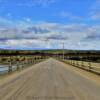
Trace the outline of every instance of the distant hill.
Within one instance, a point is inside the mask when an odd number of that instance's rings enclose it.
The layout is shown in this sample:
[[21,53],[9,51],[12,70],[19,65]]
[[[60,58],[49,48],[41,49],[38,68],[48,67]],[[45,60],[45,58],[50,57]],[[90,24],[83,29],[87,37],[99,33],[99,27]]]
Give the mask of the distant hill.
[[[17,53],[15,54],[19,53],[17,54],[21,53],[25,53],[23,54],[28,53],[30,54],[31,53],[55,53],[53,54],[58,53],[62,53],[63,51],[62,49],[56,49],[42,50],[11,50],[1,49],[0,52],[0,54],[12,54]],[[64,53],[100,53],[100,50],[65,50],[64,49]]]

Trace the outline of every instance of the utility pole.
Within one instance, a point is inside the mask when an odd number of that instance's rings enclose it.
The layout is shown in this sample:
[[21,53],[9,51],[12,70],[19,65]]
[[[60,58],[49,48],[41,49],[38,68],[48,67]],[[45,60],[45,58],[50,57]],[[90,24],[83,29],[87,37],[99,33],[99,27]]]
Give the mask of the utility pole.
[[63,61],[64,59],[64,42],[62,43],[63,49],[62,47],[63,51],[62,49],[63,53],[62,51],[63,55]]
[[[47,43],[48,46],[49,44],[49,39],[45,39],[45,41],[44,39],[45,43]],[[46,54],[45,58],[45,60],[47,56]]]

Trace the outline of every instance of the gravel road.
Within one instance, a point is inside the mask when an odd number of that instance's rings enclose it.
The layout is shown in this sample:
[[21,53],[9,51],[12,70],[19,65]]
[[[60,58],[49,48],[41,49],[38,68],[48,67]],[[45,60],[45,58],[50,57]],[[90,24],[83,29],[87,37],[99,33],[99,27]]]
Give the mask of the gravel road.
[[[62,62],[60,62],[52,58],[38,64],[32,66],[32,67],[25,69],[25,71],[21,72],[17,75],[16,75],[11,79],[7,79],[7,81],[2,84],[0,84],[0,100],[100,100],[100,85],[99,80],[97,84],[97,82],[93,81],[92,77],[90,78],[81,73],[82,74],[77,73],[74,69],[76,68],[71,68],[72,66],[65,64]],[[98,75],[97,77],[99,77]]]

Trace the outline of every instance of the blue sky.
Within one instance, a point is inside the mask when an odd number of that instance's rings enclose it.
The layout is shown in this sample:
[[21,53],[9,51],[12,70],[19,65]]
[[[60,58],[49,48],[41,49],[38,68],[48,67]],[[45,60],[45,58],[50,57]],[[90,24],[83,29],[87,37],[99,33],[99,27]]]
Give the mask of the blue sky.
[[100,41],[100,0],[0,0],[0,48],[9,49],[41,49],[39,48],[45,49],[49,48],[51,49],[62,48],[62,42],[64,42],[66,50],[67,49],[80,49],[85,50],[89,49],[96,50],[100,50],[100,45],[99,47]]

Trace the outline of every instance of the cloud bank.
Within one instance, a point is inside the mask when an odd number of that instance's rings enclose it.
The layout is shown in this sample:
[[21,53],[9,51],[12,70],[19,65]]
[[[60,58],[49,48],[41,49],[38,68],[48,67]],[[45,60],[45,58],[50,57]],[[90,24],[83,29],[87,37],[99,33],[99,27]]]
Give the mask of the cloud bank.
[[15,49],[36,49],[43,48],[45,49],[50,48],[55,49],[59,48],[60,49],[62,48],[62,44],[60,43],[64,42],[66,50],[67,49],[100,49],[99,42],[100,44],[100,25],[96,25],[80,24],[63,24],[55,23],[43,22],[35,24],[30,21],[18,21],[13,23],[12,21],[6,19],[0,18],[3,20],[0,20],[0,48]]

